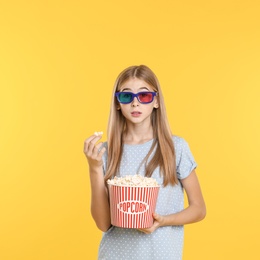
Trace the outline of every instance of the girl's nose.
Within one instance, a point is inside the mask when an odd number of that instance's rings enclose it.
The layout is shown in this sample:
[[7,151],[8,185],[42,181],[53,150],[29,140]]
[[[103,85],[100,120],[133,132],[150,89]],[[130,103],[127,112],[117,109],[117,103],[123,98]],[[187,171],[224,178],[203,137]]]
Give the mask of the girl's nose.
[[134,106],[134,107],[139,105],[139,101],[138,101],[137,97],[134,97],[133,101],[132,102],[132,106]]

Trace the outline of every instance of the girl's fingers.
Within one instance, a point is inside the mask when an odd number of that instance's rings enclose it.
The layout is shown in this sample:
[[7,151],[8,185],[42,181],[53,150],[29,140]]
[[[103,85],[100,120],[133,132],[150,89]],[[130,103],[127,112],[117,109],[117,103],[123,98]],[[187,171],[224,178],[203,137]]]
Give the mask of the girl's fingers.
[[106,150],[106,149],[107,148],[103,147],[98,154],[97,159],[97,160],[101,161],[99,160],[102,160],[102,157]]
[[98,144],[94,146],[93,151],[92,153],[93,157],[97,157],[99,153],[99,151],[103,143],[102,142],[98,143]]
[[94,147],[95,149],[95,145],[98,140],[98,137],[94,137],[88,144],[88,150],[87,148],[88,152],[88,153],[92,154],[93,152]]
[[[94,135],[91,136],[85,140],[84,145],[84,153],[89,156],[94,153],[94,152],[96,148],[96,144],[102,137],[102,132],[95,132]],[[101,144],[102,146],[102,143]]]
[[93,136],[91,136],[87,139],[85,140],[84,145],[84,150],[87,150],[89,146],[91,146],[95,144],[100,138],[101,140],[101,136],[91,135]]

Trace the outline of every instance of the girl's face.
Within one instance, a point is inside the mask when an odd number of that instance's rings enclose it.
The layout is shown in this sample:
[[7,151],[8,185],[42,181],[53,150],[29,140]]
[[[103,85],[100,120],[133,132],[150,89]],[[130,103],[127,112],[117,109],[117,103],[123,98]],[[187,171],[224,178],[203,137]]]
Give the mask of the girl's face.
[[[131,102],[127,104],[123,104],[118,102],[118,109],[121,109],[122,113],[126,119],[127,123],[138,124],[144,123],[148,123],[148,126],[151,122],[150,117],[154,108],[158,108],[159,107],[157,98],[155,95],[154,98],[152,102],[146,104],[140,103],[136,96]],[[144,92],[154,92],[153,88],[148,84],[144,81],[136,78],[132,78],[127,81],[120,87],[119,92],[131,92],[137,94],[135,93]]]

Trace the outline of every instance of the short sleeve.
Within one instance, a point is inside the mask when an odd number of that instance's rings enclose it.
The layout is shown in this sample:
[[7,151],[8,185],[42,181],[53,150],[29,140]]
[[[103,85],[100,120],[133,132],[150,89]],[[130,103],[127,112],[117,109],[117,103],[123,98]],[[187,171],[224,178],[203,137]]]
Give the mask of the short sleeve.
[[174,136],[173,140],[174,140],[175,149],[176,155],[176,167],[177,175],[178,179],[183,179],[189,176],[190,173],[197,167],[197,163],[195,161],[188,144],[184,139],[180,137]]

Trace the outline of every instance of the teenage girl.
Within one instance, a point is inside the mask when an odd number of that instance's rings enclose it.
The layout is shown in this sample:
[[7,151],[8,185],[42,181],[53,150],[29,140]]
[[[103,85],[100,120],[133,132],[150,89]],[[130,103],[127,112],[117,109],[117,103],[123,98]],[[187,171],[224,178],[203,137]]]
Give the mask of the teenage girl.
[[[139,259],[152,260],[181,260],[183,247],[183,225],[202,220],[206,214],[206,209],[199,183],[195,170],[197,166],[186,140],[172,134],[167,119],[165,106],[161,89],[156,76],[151,69],[144,65],[128,67],[120,73],[115,83],[114,87],[107,134],[107,143],[100,142],[103,133],[98,132],[86,139],[84,145],[84,152],[88,161],[91,187],[91,213],[98,228],[104,233],[100,244],[98,259],[117,260]],[[106,181],[115,176],[133,175],[138,174],[155,178],[161,186],[157,200],[156,211],[153,215],[154,222],[152,227],[144,229],[135,229],[121,228],[111,225],[109,199]],[[184,190],[188,199],[188,206],[184,209]]]

